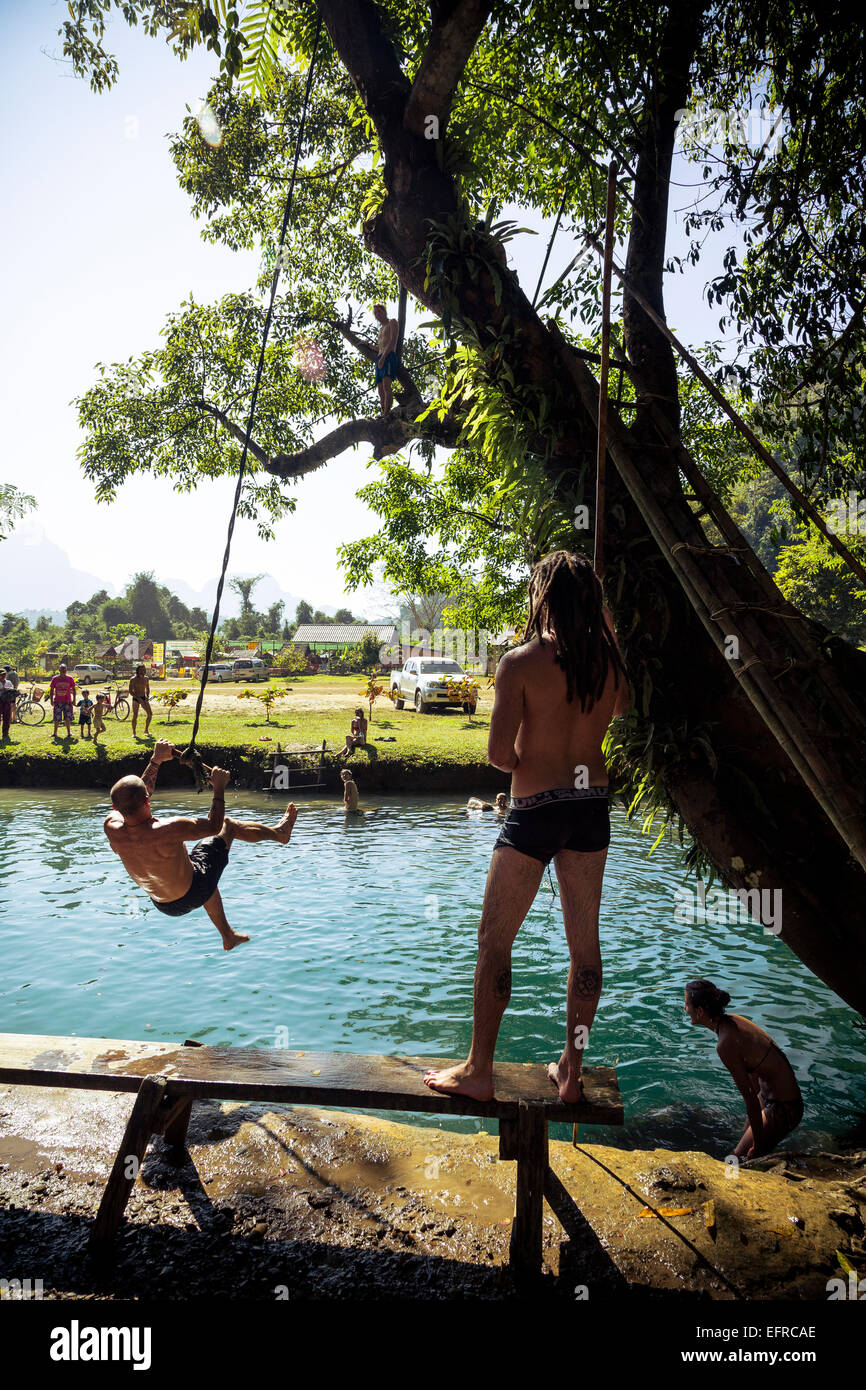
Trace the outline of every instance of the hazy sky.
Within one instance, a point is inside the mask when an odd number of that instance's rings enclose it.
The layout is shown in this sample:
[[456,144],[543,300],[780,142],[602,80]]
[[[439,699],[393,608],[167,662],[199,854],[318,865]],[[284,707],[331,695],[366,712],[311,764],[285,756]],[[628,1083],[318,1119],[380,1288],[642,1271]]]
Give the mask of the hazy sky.
[[[94,382],[94,363],[121,361],[156,343],[165,318],[190,292],[206,303],[254,283],[254,256],[202,243],[186,197],[176,184],[166,136],[180,129],[187,105],[197,110],[218,61],[202,52],[181,64],[164,44],[114,21],[106,44],[119,59],[120,79],[111,92],[97,95],[50,54],[60,52],[56,32],[67,11],[63,0],[4,0],[0,22],[5,61],[0,106],[4,134],[3,181],[7,196],[0,234],[5,268],[0,373],[5,446],[0,478],[35,494],[39,508],[18,530],[44,535],[67,551],[72,563],[120,587],[136,569],[155,569],[157,576],[181,575],[197,589],[218,572],[233,489],[231,479],[209,484],[192,497],[174,493],[169,483],[148,477],[126,484],[116,504],[96,506],[75,456],[81,438],[71,400]],[[279,524],[276,542],[263,544],[249,521],[237,523],[229,573],[270,572],[284,589],[333,606],[345,601],[335,555],[337,543],[376,531],[377,520],[353,495],[369,477],[363,451],[346,454],[299,485],[297,512]],[[714,334],[715,320],[701,304],[694,279],[672,278],[667,300],[669,320],[689,342]],[[530,294],[534,288],[546,237],[538,235],[510,243],[509,254]],[[573,251],[566,237],[555,248],[548,279],[562,269]],[[55,606],[64,608],[69,597],[58,593]]]

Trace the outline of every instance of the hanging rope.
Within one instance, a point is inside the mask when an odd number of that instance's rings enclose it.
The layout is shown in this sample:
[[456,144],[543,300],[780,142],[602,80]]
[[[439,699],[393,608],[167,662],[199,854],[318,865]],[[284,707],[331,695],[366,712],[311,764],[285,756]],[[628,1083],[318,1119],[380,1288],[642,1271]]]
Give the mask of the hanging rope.
[[615,160],[608,165],[606,223],[603,268],[601,356],[599,383],[594,552],[593,568],[597,579],[602,580],[605,569],[604,552],[605,522],[608,383],[610,344],[611,269],[615,229],[617,164]]
[[568,196],[569,190],[568,187],[563,195],[549,240],[538,281],[532,301],[532,308],[535,308],[538,297],[547,267],[555,238],[557,234]]
[[242,490],[264,364],[266,347],[272,319],[281,266],[281,258],[293,202],[293,195],[307,117],[315,64],[322,24],[322,15],[319,11],[316,25],[290,179],[280,232],[279,251],[271,284],[270,298],[263,333],[255,380],[222,563],[195,709],[193,728],[189,745],[179,756],[181,761],[192,769],[197,791],[201,791],[206,784],[211,771],[203,762],[195,746],[198,733],[214,640],[219,619],[221,601],[230,555],[231,546]]

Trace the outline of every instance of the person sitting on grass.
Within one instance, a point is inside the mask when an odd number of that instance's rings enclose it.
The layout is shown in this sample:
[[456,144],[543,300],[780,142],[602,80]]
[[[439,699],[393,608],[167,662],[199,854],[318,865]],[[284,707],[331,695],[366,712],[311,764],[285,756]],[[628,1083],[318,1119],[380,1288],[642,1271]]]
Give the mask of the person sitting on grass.
[[67,665],[61,662],[57,675],[52,678],[49,689],[53,712],[54,727],[52,738],[57,739],[59,725],[62,719],[66,727],[66,737],[71,739],[71,730],[74,713],[74,704],[76,689],[75,679],[67,674]]
[[343,769],[340,774],[344,785],[344,806],[347,813],[359,813],[359,794],[357,786],[353,779],[351,771],[347,769]]
[[467,811],[481,811],[483,812],[495,810],[498,816],[502,817],[508,814],[508,798],[505,793],[500,792],[496,797],[495,806],[491,803],[487,802],[475,797],[470,798],[467,803]]
[[[150,802],[160,765],[176,756],[176,750],[168,740],[158,740],[142,777],[124,776],[111,789],[112,808],[103,825],[112,850],[119,856],[130,878],[147,892],[157,909],[167,916],[180,917],[202,906],[221,935],[224,950],[229,951],[250,938],[233,930],[226,919],[218,886],[235,839],[249,843],[269,841],[285,846],[289,843],[298,811],[291,803],[281,821],[273,827],[226,817],[224,792],[231,774],[222,768],[209,769],[214,798],[207,818],[173,817],[159,821],[154,817]],[[200,841],[188,854],[185,841]]]
[[82,738],[89,739],[91,735],[91,722],[94,706],[94,702],[90,699],[88,690],[82,689],[82,699],[78,702],[77,707],[79,710],[79,727]]
[[350,731],[346,736],[345,747],[337,754],[341,759],[350,755],[356,748],[365,746],[368,724],[362,706],[355,709],[355,716],[351,723]]
[[104,716],[106,709],[106,698],[104,692],[97,695],[95,706],[93,712],[93,743],[97,744],[99,734],[105,732]]

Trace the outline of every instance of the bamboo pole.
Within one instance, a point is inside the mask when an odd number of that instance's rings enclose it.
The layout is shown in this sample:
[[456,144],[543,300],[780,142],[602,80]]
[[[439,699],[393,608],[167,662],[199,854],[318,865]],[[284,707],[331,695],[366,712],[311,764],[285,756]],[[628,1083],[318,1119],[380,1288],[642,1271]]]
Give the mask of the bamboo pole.
[[[686,549],[674,554],[674,546],[684,538],[673,525],[673,514],[668,514],[633,459],[634,448],[616,427],[610,436],[608,447],[619,472],[670,567],[677,573],[691,603],[717,647],[725,656],[725,637],[735,635],[740,642],[740,663],[731,669],[753,706],[789,757],[803,781],[863,869],[866,870],[866,835],[861,808],[817,745],[814,735],[804,726],[795,708],[783,698],[764,668],[764,660],[757,655],[743,623],[736,620],[738,594],[720,577],[710,584]],[[586,406],[595,405],[592,376],[571,359],[568,366]],[[757,625],[745,615],[745,625],[753,628]],[[764,644],[768,641],[758,628],[757,637]],[[725,614],[724,626],[718,621]]]
[[[738,430],[767,465],[836,552],[841,556],[852,571],[866,584],[866,568],[828,527],[824,519],[803,492],[793,481],[702,368],[697,360],[685,347],[616,263],[612,261],[612,268],[624,286],[668,340],[709,392]],[[600,256],[605,257],[605,249],[589,236],[588,241]]]
[[610,309],[612,268],[616,205],[616,183],[618,168],[615,160],[609,164],[608,173],[602,295],[602,324],[599,384],[595,517],[594,571],[599,581],[604,577],[605,507],[605,476],[607,445],[607,419],[610,346]]

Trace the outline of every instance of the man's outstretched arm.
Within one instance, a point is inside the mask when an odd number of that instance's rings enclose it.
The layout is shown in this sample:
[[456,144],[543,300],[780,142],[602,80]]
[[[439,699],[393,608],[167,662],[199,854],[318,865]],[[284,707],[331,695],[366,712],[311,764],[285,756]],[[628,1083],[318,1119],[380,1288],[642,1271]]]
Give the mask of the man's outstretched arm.
[[147,789],[148,797],[152,796],[154,791],[160,764],[173,758],[175,754],[175,747],[167,740],[157,740],[149,762],[142,775],[142,779]]

